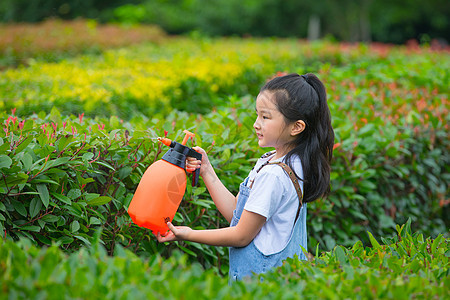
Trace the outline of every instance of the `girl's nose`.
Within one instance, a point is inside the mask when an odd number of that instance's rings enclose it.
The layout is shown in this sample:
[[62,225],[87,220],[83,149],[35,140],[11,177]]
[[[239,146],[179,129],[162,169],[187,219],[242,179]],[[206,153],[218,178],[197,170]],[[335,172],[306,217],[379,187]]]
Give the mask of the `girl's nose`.
[[258,120],[258,119],[257,117],[253,125],[254,129],[259,129],[260,127]]

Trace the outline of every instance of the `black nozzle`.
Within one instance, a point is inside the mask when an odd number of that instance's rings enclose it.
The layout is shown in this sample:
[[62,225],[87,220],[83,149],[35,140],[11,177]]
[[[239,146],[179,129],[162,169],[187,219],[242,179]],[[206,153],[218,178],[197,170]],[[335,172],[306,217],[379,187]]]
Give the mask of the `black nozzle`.
[[[166,152],[162,158],[164,160],[168,162],[181,168],[185,169],[185,163],[187,157],[193,157],[200,160],[202,159],[202,154],[198,153],[193,149],[174,141],[170,145],[171,149]],[[198,169],[193,172],[192,186],[196,186],[198,183],[199,173],[200,169]]]

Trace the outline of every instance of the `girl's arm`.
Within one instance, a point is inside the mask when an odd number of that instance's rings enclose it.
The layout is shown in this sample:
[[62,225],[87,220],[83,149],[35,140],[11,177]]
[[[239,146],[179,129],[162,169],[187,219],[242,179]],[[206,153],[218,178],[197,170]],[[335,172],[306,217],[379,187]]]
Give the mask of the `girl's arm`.
[[264,216],[244,210],[237,225],[233,227],[222,228],[218,229],[200,230],[194,230],[185,226],[174,226],[169,222],[167,224],[170,230],[167,235],[163,237],[158,233],[157,238],[159,242],[181,241],[182,240],[196,242],[214,246],[241,247],[247,246],[255,237],[259,232],[266,220]]
[[193,149],[202,154],[202,160],[197,160],[194,158],[187,158],[186,170],[191,172],[196,169],[200,168],[200,175],[201,175],[210,195],[219,211],[224,217],[230,223],[236,206],[236,197],[225,187],[216,174],[210,162],[206,153],[202,148],[198,147],[193,147]]

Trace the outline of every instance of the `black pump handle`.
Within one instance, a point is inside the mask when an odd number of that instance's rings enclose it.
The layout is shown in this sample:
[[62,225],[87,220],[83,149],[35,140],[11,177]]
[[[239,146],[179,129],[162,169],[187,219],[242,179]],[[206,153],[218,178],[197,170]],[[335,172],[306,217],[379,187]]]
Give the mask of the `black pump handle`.
[[[202,154],[195,151],[194,149],[190,148],[187,154],[187,156],[197,158],[195,159],[202,160]],[[201,168],[197,169],[193,172],[192,183],[192,185],[193,187],[197,185],[199,180],[199,175],[200,169]]]

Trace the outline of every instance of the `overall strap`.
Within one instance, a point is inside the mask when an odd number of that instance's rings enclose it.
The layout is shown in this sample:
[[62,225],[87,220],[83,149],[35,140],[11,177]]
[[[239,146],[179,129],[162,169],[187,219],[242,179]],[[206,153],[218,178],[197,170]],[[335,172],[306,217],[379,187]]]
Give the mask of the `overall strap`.
[[[295,220],[297,220],[300,210],[302,206],[302,202],[303,196],[301,188],[295,174],[290,167],[286,164],[282,162],[270,162],[268,161],[260,167],[257,171],[257,173],[265,166],[269,164],[276,164],[282,167],[286,173],[287,173],[291,180],[294,185],[297,194],[299,199],[299,205],[296,216]],[[251,185],[252,187],[253,183],[253,181]]]

